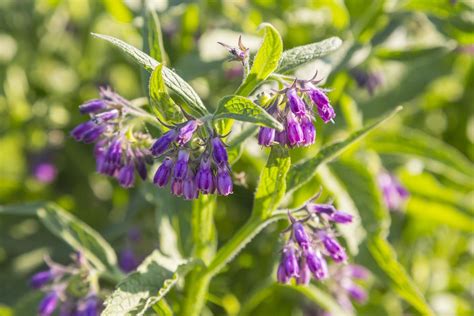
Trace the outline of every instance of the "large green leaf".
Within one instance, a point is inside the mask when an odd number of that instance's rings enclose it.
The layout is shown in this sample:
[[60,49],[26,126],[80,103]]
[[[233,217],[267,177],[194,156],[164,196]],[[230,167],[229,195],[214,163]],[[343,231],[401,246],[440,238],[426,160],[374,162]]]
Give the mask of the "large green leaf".
[[105,308],[101,315],[105,316],[136,315],[144,315],[150,307],[160,301],[176,283],[179,279],[183,277],[192,266],[196,264],[195,261],[171,259],[163,256],[159,251],[155,250],[152,254],[150,254],[138,268],[137,271],[132,273],[119,283],[113,293],[105,300]]
[[281,130],[284,127],[264,109],[247,98],[236,95],[231,96],[227,96],[221,99],[217,108],[214,114],[214,120],[225,119],[233,119],[241,121],[249,122]]
[[168,59],[164,48],[163,39],[160,21],[157,13],[153,10],[148,10],[147,15],[147,43],[149,47],[150,55],[152,57],[158,61],[165,64]]
[[344,183],[359,212],[362,224],[367,232],[367,237],[365,243],[372,257],[380,269],[380,271],[374,271],[380,278],[389,280],[392,288],[404,299],[423,315],[434,315],[425,299],[402,265],[398,262],[396,253],[392,247],[385,238],[387,237],[390,224],[390,218],[387,210],[383,203],[381,193],[377,185],[376,176],[368,169],[366,165],[353,160],[348,162],[334,164],[333,169],[337,175]]
[[[209,114],[202,101],[190,85],[174,72],[167,67],[163,67],[162,72],[163,78],[167,87],[171,89],[177,95],[196,113],[202,116]],[[130,56],[133,60],[145,68],[146,71],[152,72],[160,63],[150,56],[138,49],[118,39],[111,36],[100,34],[92,33],[93,36],[108,41]]]
[[340,47],[342,43],[341,39],[337,37],[332,37],[321,41],[306,45],[295,47],[291,49],[284,51],[281,57],[280,64],[277,70],[277,72],[285,73],[299,66],[301,66],[318,58],[328,54],[333,51],[334,51]]
[[264,219],[269,217],[278,206],[283,198],[286,190],[286,176],[291,164],[291,160],[289,156],[288,149],[280,146],[273,146],[266,164],[261,173],[254,199],[254,203],[252,213],[252,217],[262,218]]
[[31,203],[31,204],[4,206],[0,207],[0,214],[29,215],[37,215],[46,227],[56,236],[70,245],[74,249],[83,253],[86,257],[96,268],[102,272],[107,271],[112,274],[117,274],[117,270],[116,266],[117,260],[116,255],[113,249],[102,236],[90,227],[54,203]]
[[264,30],[264,37],[263,42],[258,51],[253,61],[253,63],[249,73],[237,91],[236,94],[244,96],[248,96],[256,88],[258,84],[265,80],[271,73],[277,69],[283,48],[283,45],[281,37],[277,30],[269,23],[263,23],[259,28]]
[[316,156],[293,165],[288,172],[287,181],[288,194],[301,186],[311,179],[315,174],[317,169],[320,164],[327,162],[335,158],[350,146],[365,136],[372,130],[393,116],[403,108],[397,107],[396,109],[380,118],[373,123],[367,125],[361,129],[353,133],[344,140],[327,146],[322,148]]
[[151,104],[152,108],[161,121],[172,124],[180,123],[185,119],[180,109],[169,95],[167,92],[164,80],[162,74],[163,64],[159,64],[153,71],[150,78],[149,85],[149,92]]
[[415,130],[405,128],[394,132],[386,132],[375,135],[371,137],[368,143],[369,147],[380,153],[397,155],[412,156],[419,158],[433,171],[443,174],[447,177],[468,186],[473,187],[474,169],[474,165],[458,151],[454,148],[436,138]]

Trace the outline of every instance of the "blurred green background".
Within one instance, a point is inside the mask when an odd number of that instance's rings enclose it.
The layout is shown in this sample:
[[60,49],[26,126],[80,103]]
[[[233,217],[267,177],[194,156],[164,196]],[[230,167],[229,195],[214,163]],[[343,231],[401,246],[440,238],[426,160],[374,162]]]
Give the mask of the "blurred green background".
[[[362,119],[369,120],[401,104],[405,110],[367,141],[368,146],[381,154],[384,166],[396,174],[412,194],[403,211],[393,213],[389,239],[396,249],[400,260],[438,315],[472,315],[474,264],[472,257],[474,246],[472,219],[474,215],[473,180],[464,170],[472,170],[474,155],[474,14],[472,1],[427,0],[381,1],[348,0],[294,1],[286,0],[184,1],[149,1],[160,16],[169,65],[192,85],[210,109],[220,97],[231,93],[239,84],[239,64],[225,62],[226,52],[216,41],[235,44],[239,34],[254,52],[261,40],[255,30],[261,22],[271,22],[282,35],[285,49],[335,36],[342,38],[344,45],[333,54],[296,72],[302,78],[310,78],[317,68],[326,80],[324,86],[333,90],[329,95],[338,114],[336,126],[318,126],[318,143],[325,143],[359,127]],[[144,256],[159,245],[151,187],[146,184],[129,190],[121,189],[113,179],[96,174],[92,146],[76,143],[69,136],[69,131],[83,119],[76,109],[79,104],[96,96],[99,85],[109,85],[129,99],[147,96],[142,88],[140,69],[115,48],[90,36],[90,31],[111,35],[142,48],[142,0],[0,0],[0,204],[53,200],[99,231],[119,250],[126,246],[126,232],[135,226],[143,230],[144,240],[139,249]],[[278,257],[280,227],[272,225],[256,238],[211,285],[210,307],[215,315],[237,314],[243,310],[254,315],[312,315],[313,305],[303,296],[281,287],[266,287]],[[27,282],[29,276],[43,265],[43,256],[48,253],[58,261],[66,262],[70,251],[64,243],[56,239],[33,218],[2,216],[0,220],[0,305],[0,314],[8,315],[8,308],[24,304],[30,294]],[[256,142],[250,142],[233,173],[245,172],[247,183],[236,187],[234,196],[220,200],[216,220],[220,244],[228,239],[249,215],[258,172],[265,162],[265,152],[259,151]],[[368,304],[357,307],[360,315],[407,315],[407,307],[383,281],[373,281]],[[170,202],[165,211],[173,211],[185,220],[189,204]],[[302,158],[318,150],[296,149],[293,157]],[[46,179],[41,177],[38,167],[47,165],[52,170]],[[182,249],[191,249],[188,241],[182,240]],[[318,176],[314,182],[324,184],[324,177]],[[374,87],[366,79],[377,77]],[[190,223],[181,222],[183,232]]]

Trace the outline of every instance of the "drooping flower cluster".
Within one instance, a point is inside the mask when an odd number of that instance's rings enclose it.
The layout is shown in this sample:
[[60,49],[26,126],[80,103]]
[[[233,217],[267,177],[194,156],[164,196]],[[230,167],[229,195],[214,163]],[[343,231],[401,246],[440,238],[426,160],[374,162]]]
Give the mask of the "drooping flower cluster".
[[319,204],[309,203],[301,210],[305,210],[309,215],[302,220],[296,220],[289,212],[290,227],[286,230],[290,232],[289,238],[283,249],[280,263],[277,272],[277,280],[281,283],[288,283],[292,277],[299,284],[308,284],[312,275],[317,280],[327,279],[328,275],[328,268],[326,257],[331,257],[334,262],[339,263],[345,262],[347,258],[345,250],[338,242],[332,226],[334,223],[345,224],[352,222],[353,218],[350,214],[336,209],[332,204]]
[[78,253],[74,255],[74,263],[68,266],[64,266],[54,262],[47,258],[45,260],[50,269],[34,274],[30,280],[31,287],[45,292],[46,294],[40,302],[38,306],[38,314],[41,316],[47,316],[51,315],[59,308],[59,315],[70,316],[92,316],[99,315],[102,303],[98,296],[98,289],[96,283],[90,280],[91,270],[82,254]]
[[197,198],[200,194],[212,194],[216,192],[221,195],[230,195],[233,191],[233,186],[227,152],[226,148],[220,137],[213,131],[211,136],[204,139],[196,137],[194,139],[202,144],[196,144],[192,140],[193,136],[198,133],[198,128],[206,128],[199,120],[190,120],[171,129],[154,142],[150,150],[152,155],[156,157],[165,156],[164,160],[155,173],[153,183],[159,187],[165,187],[169,182],[172,195],[181,196],[185,199],[190,200]]
[[409,193],[401,184],[395,176],[387,172],[384,171],[378,174],[378,184],[383,196],[386,205],[388,209],[393,210],[399,210],[402,206],[404,202],[408,197]]
[[87,143],[96,143],[94,153],[96,160],[97,172],[117,178],[120,185],[127,188],[133,186],[135,181],[135,170],[142,179],[146,179],[147,175],[147,164],[151,162],[150,158],[149,147],[151,142],[151,138],[149,134],[134,130],[133,118],[136,110],[130,106],[130,102],[109,89],[101,88],[99,99],[91,100],[80,106],[79,109],[82,114],[89,114],[90,120],[80,124],[71,131],[71,135],[75,140]]
[[[341,308],[349,313],[353,313],[355,312],[352,300],[362,305],[367,299],[367,293],[364,288],[362,288],[358,281],[363,281],[368,279],[371,273],[364,267],[359,265],[351,264],[347,265],[331,267],[330,271],[331,277],[331,282],[328,283],[328,288]],[[333,315],[326,311],[323,316],[328,316]]]
[[314,81],[308,81],[296,80],[292,85],[279,92],[285,96],[283,98],[279,97],[267,108],[268,113],[275,117],[284,127],[283,131],[278,131],[272,128],[266,127],[261,127],[258,136],[258,143],[263,146],[271,146],[275,144],[292,147],[307,146],[314,144],[316,137],[316,130],[313,123],[318,115],[325,123],[332,122],[336,115],[334,110],[330,103],[325,90],[314,85]]

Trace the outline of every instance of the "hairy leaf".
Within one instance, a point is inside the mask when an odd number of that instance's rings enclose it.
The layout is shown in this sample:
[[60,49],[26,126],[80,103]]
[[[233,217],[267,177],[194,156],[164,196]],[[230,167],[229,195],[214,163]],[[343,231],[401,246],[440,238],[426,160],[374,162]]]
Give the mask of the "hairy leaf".
[[236,94],[244,96],[250,95],[257,85],[266,79],[271,73],[277,69],[283,48],[283,45],[281,37],[277,30],[269,23],[263,23],[259,28],[264,30],[264,37],[263,42],[254,58],[252,66],[248,75],[237,91]]
[[316,156],[307,160],[298,163],[293,165],[288,173],[287,182],[288,194],[304,184],[314,176],[319,165],[335,158],[350,146],[365,136],[372,130],[393,116],[403,108],[399,107],[390,113],[382,117],[375,122],[366,126],[352,134],[344,140],[322,148]]
[[152,109],[162,122],[174,124],[182,122],[185,119],[180,109],[169,95],[167,92],[164,80],[162,74],[163,64],[159,64],[152,72],[149,84],[149,92]]
[[[163,78],[167,87],[171,89],[177,95],[188,105],[192,112],[198,116],[203,116],[209,114],[202,101],[190,85],[174,72],[167,67],[163,67],[162,72]],[[107,35],[92,33],[93,36],[108,41],[119,48],[128,55],[136,62],[146,69],[147,71],[151,72],[160,64],[155,59],[138,49],[118,39]]]
[[116,290],[105,300],[105,308],[101,315],[106,316],[135,315],[144,315],[149,308],[161,300],[176,283],[179,278],[183,277],[192,266],[197,263],[193,261],[170,259],[162,255],[159,251],[155,250],[152,254],[147,257],[137,270],[129,275],[117,285]]
[[236,95],[231,96],[227,96],[221,99],[217,108],[214,114],[214,120],[225,119],[233,119],[241,121],[249,122],[278,129],[279,131],[284,127],[264,109],[247,98]]
[[286,190],[286,176],[291,164],[291,160],[287,149],[280,146],[273,146],[270,153],[267,163],[261,173],[255,196],[252,214],[253,217],[264,218],[268,218],[277,207],[283,198]]
[[300,46],[284,51],[281,57],[280,64],[276,71],[283,73],[287,72],[297,67],[305,64],[318,58],[328,54],[333,51],[334,51],[340,47],[342,43],[341,39],[337,37],[332,37],[322,41],[302,46]]

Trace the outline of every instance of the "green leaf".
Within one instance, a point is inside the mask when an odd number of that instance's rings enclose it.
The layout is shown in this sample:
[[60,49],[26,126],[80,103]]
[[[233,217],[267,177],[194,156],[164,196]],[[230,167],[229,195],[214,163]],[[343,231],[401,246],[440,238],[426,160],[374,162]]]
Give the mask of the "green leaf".
[[333,169],[343,182],[352,198],[359,212],[362,222],[362,226],[367,230],[367,236],[366,245],[373,259],[374,259],[381,271],[379,275],[382,278],[386,278],[390,281],[391,285],[397,293],[423,315],[434,315],[425,299],[402,265],[398,262],[396,254],[392,247],[385,239],[388,234],[390,223],[390,218],[387,210],[382,201],[382,196],[374,176],[365,164],[351,160],[350,162],[338,163],[334,164]]
[[314,285],[310,284],[304,286],[291,286],[277,285],[277,286],[286,288],[294,290],[302,294],[307,298],[317,305],[321,307],[332,315],[337,316],[347,315],[352,315],[352,313],[342,310],[339,303],[336,302],[332,296],[320,289]]
[[306,160],[293,165],[288,172],[287,182],[288,194],[301,186],[312,178],[315,174],[318,166],[335,158],[350,146],[367,135],[372,130],[379,126],[384,122],[392,117],[402,109],[401,107],[397,107],[396,109],[380,118],[375,122],[367,125],[361,129],[353,133],[344,140],[327,146],[321,149],[315,157]]
[[[163,67],[162,72],[163,78],[167,87],[169,88],[185,102],[196,116],[203,116],[209,114],[202,101],[190,85],[174,72],[167,67]],[[109,42],[120,49],[131,57],[136,62],[145,68],[146,71],[152,72],[160,63],[150,56],[138,49],[118,39],[107,35],[92,33],[93,36]]]
[[149,92],[151,104],[153,110],[160,120],[166,123],[176,124],[181,122],[185,119],[180,109],[174,102],[167,92],[164,80],[162,74],[163,64],[159,64],[152,72],[149,84]]
[[0,206],[0,214],[19,215],[37,215],[46,227],[56,236],[67,243],[77,251],[81,251],[92,264],[101,272],[106,270],[113,274],[117,274],[116,266],[117,260],[116,255],[113,249],[102,236],[86,224],[81,221],[55,204],[38,202],[39,203],[5,206]]
[[152,254],[147,257],[142,264],[138,267],[137,271],[130,274],[118,284],[114,292],[105,300],[105,308],[101,315],[106,316],[135,315],[145,315],[148,309],[162,299],[176,283],[179,279],[183,277],[196,262],[188,260],[177,260],[164,257],[159,251],[155,250]]
[[257,133],[258,127],[254,125],[252,125],[243,130],[234,138],[229,142],[227,152],[228,150],[229,163],[233,164],[239,159],[242,153],[243,145],[247,139]]
[[369,139],[368,146],[380,153],[416,157],[422,160],[428,168],[435,172],[442,174],[449,178],[469,187],[473,187],[472,179],[474,178],[474,165],[462,154],[456,149],[443,142],[438,139],[418,131],[411,129],[404,128],[395,132],[386,132],[375,135]]
[[157,14],[154,10],[148,10],[147,18],[148,26],[147,30],[148,32],[148,44],[151,57],[162,63],[167,63],[168,59],[166,52],[164,48],[162,33],[161,26],[159,18]]
[[380,59],[402,61],[412,61],[417,58],[422,58],[429,57],[433,55],[438,55],[441,53],[446,52],[447,48],[443,46],[438,47],[416,48],[409,49],[396,50],[384,48],[380,48],[375,52],[375,56]]
[[236,94],[244,96],[250,95],[257,85],[266,79],[271,73],[277,69],[283,48],[283,45],[281,37],[277,30],[269,23],[263,23],[259,28],[264,30],[264,37],[263,42],[254,58],[252,66],[248,75],[237,91]]
[[284,51],[281,57],[280,64],[276,71],[282,73],[287,72],[297,67],[305,64],[330,53],[334,51],[340,47],[342,43],[341,39],[337,37],[332,37],[321,41],[306,45],[295,47],[291,49]]
[[252,213],[252,217],[262,218],[264,219],[269,217],[278,206],[284,196],[286,189],[286,177],[291,164],[291,160],[289,156],[288,149],[280,146],[273,146],[268,159],[266,165],[262,171],[260,177],[255,195]]
[[241,121],[250,122],[255,124],[274,128],[279,130],[284,129],[282,125],[264,109],[250,100],[248,98],[236,95],[223,97],[219,102],[219,104],[214,114],[214,120],[225,119],[233,119]]

